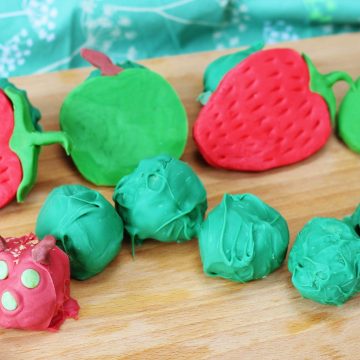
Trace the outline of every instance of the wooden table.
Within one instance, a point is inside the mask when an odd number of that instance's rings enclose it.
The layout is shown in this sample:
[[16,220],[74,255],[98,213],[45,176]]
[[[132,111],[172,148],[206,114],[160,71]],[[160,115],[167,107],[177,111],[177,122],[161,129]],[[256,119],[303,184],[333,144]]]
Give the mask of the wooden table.
[[[119,256],[103,273],[85,282],[72,281],[72,294],[82,306],[79,321],[68,320],[58,333],[0,330],[0,359],[111,359],[115,358],[144,359],[201,359],[205,358],[228,359],[353,359],[360,356],[360,311],[359,296],[340,307],[324,306],[302,298],[292,286],[286,265],[265,279],[244,284],[209,278],[203,274],[196,240],[181,244],[166,244],[150,241],[137,250],[135,261],[131,257],[129,244],[125,244]],[[224,192],[233,193],[251,192],[259,196],[282,213],[289,222],[292,243],[296,234],[309,219],[315,216],[328,216],[341,217],[353,211],[360,199],[360,156],[350,151],[333,135],[326,147],[307,160],[295,165],[260,173],[229,172],[210,168],[199,156],[190,137],[183,159],[191,164],[207,188],[210,210],[219,202]],[[0,211],[0,233],[4,236],[20,235],[34,230],[37,214],[50,189],[65,183],[79,183],[94,187],[83,180],[59,146],[51,146],[44,149],[40,157],[38,182],[23,205],[14,203]],[[165,76],[177,90],[187,109],[191,127],[200,107],[194,100],[201,89],[203,71],[208,63],[226,51],[188,55],[144,61],[147,66]],[[57,129],[59,109],[66,94],[86,77],[90,69],[82,69],[13,79],[16,84],[26,89],[34,103],[42,110],[44,127],[48,130]],[[289,46],[309,54],[320,71],[346,70],[355,78],[360,72],[360,34],[313,39],[278,45],[282,47]],[[336,85],[336,95],[339,102],[346,90],[346,85]],[[110,201],[112,188],[98,188]]]

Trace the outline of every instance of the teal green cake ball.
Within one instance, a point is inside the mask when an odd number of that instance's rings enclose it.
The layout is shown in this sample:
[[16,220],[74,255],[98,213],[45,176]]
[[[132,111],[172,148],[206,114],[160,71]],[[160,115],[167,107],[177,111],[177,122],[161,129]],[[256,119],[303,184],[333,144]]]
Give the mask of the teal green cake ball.
[[298,234],[289,255],[288,267],[292,275],[292,282],[295,287],[300,293],[304,297],[323,304],[334,305],[341,305],[354,295],[360,288],[360,239],[354,228],[350,224],[358,218],[359,213],[355,212],[353,216],[343,221],[332,218],[315,218],[308,222]]
[[57,240],[57,245],[68,254],[70,260],[71,272],[72,277],[79,280],[85,280],[101,272],[115,257],[119,253],[123,237],[123,222],[112,205],[98,192],[80,185],[65,185],[54,189],[48,196],[39,213],[36,226],[36,233],[38,237],[42,238],[46,235],[52,234]]
[[118,212],[124,221],[125,228],[135,242],[140,243],[145,239],[150,238],[165,242],[181,242],[192,239],[197,233],[201,225],[207,206],[206,191],[201,181],[191,168],[186,163],[166,155],[163,155],[141,161],[133,173],[122,178],[116,186],[113,197]]
[[199,237],[200,253],[204,272],[208,275],[214,277],[221,277],[235,281],[242,282],[263,278],[279,267],[285,258],[289,241],[289,233],[287,223],[280,213],[252,194],[245,194],[233,195],[225,194],[221,203],[212,210],[202,225]]

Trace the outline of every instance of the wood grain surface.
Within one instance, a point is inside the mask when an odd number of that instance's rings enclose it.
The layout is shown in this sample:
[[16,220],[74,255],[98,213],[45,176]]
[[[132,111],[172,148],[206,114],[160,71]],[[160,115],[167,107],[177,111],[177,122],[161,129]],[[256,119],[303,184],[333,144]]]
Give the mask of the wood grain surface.
[[[58,333],[0,330],[0,359],[180,359],[355,359],[360,357],[360,311],[359,296],[340,307],[325,306],[303,299],[292,286],[286,264],[265,279],[245,284],[239,284],[220,279],[210,279],[203,274],[196,239],[183,244],[164,244],[149,240],[137,250],[135,260],[131,257],[129,243],[125,244],[120,254],[103,273],[85,282],[72,281],[72,294],[82,306],[79,321],[68,320]],[[352,212],[360,199],[360,156],[351,152],[333,135],[327,145],[315,155],[299,164],[261,173],[248,173],[217,170],[206,165],[199,155],[190,136],[183,159],[191,164],[207,188],[210,210],[219,202],[224,193],[254,193],[282,213],[289,223],[292,244],[296,234],[309,219],[315,216],[341,217]],[[33,231],[39,209],[51,188],[68,183],[79,183],[94,187],[82,178],[59,146],[49,146],[42,151],[39,164],[38,182],[23,205],[14,203],[0,211],[0,235],[5,236],[21,235]],[[195,99],[202,87],[202,75],[207,63],[226,52],[222,51],[149,60],[142,62],[167,78],[178,92],[186,107],[191,128],[200,108]],[[91,68],[12,79],[16,84],[27,90],[33,103],[43,112],[43,125],[46,130],[58,129],[58,115],[61,104],[67,93],[85,79]],[[360,74],[360,34],[334,36],[277,45],[283,47],[289,46],[310,55],[320,71],[346,70],[354,77]],[[340,83],[335,87],[338,104],[348,87]],[[113,188],[96,188],[110,200]]]

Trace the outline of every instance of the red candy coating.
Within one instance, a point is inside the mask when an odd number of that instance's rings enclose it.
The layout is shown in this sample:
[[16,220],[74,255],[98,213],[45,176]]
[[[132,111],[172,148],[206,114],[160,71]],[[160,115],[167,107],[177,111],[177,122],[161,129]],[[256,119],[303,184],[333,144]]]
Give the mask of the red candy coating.
[[4,92],[0,88],[0,208],[1,208],[11,201],[15,196],[19,185],[22,179],[22,168],[21,163],[17,155],[10,149],[9,144],[14,128],[14,114],[12,105]]
[[320,149],[326,142],[331,133],[331,120],[327,104],[321,95],[310,91],[310,77],[308,67],[302,56],[292,49],[274,49],[256,52],[248,57],[227,73],[206,105],[201,111],[194,125],[193,135],[201,153],[208,163],[214,166],[229,169],[251,171],[259,171],[294,163],[305,159]]
[[[6,246],[0,247],[0,261],[4,270],[4,261],[9,273],[1,273],[3,279],[0,279],[0,326],[7,328],[16,328],[34,330],[45,330],[56,331],[67,318],[77,318],[79,307],[76,301],[70,298],[70,284],[69,261],[67,255],[61,250],[55,246],[49,246],[51,242],[55,245],[55,240],[48,236],[41,243],[33,233],[19,238],[10,238],[2,239],[2,244]],[[38,274],[39,282],[35,287],[29,287],[24,278],[29,269]],[[10,295],[14,301],[11,305],[16,308],[11,310],[7,309],[3,300],[5,293]],[[35,261],[33,253],[45,255],[48,265]]]

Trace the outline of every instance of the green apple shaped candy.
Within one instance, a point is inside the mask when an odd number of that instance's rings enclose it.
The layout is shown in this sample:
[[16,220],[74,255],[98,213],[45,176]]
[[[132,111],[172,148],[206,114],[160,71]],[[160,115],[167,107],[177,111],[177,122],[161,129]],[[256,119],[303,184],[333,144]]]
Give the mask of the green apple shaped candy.
[[288,267],[292,275],[292,283],[302,296],[322,304],[335,305],[341,305],[349,299],[360,290],[360,276],[359,272],[360,264],[360,236],[355,232],[356,224],[356,219],[359,220],[359,213],[358,211],[351,217],[347,218],[343,221],[333,218],[315,218],[308,222],[298,234],[289,255]]
[[121,68],[113,64],[104,54],[90,50],[84,49],[81,54],[91,63],[101,69],[102,76],[91,76],[68,95],[63,103],[60,114],[60,124],[63,131],[69,136],[72,146],[71,156],[78,169],[86,179],[97,185],[114,185],[125,175],[133,171],[142,159],[166,153],[176,158],[180,157],[184,150],[187,138],[188,124],[185,110],[178,96],[172,87],[163,77],[143,67],[131,66]]
[[263,278],[281,266],[286,254],[289,241],[289,233],[287,223],[280,213],[265,203],[259,198],[252,194],[239,194],[235,195],[225,194],[221,203],[209,212],[207,219],[203,222],[199,235],[199,248],[205,274],[212,277],[219,277],[240,282],[246,282],[257,279]]

